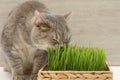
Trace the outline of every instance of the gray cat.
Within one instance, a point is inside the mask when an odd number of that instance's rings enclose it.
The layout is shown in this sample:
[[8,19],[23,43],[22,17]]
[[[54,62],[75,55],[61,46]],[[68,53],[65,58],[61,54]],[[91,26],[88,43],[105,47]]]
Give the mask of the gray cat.
[[4,60],[6,64],[4,70],[12,73],[13,80],[25,80],[25,75],[29,73],[30,73],[31,76],[30,77],[31,80],[37,80],[37,74],[40,68],[47,63],[47,52],[45,51],[48,46],[51,47],[55,48],[58,45],[63,46],[63,45],[68,43],[69,41],[69,29],[67,25],[67,20],[71,14],[71,12],[69,12],[63,15],[57,15],[50,12],[48,8],[43,4],[37,1],[28,1],[18,6],[9,13],[8,18],[4,26],[2,33],[1,40],[2,50],[4,51],[3,55],[5,60]]

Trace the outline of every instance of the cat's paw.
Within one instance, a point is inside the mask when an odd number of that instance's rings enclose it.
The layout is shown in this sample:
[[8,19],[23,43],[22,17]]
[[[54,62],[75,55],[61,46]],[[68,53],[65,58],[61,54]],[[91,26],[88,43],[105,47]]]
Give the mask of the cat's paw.
[[37,74],[32,74],[30,78],[30,80],[37,80]]
[[13,80],[25,80],[25,77],[20,75],[14,75],[13,78]]

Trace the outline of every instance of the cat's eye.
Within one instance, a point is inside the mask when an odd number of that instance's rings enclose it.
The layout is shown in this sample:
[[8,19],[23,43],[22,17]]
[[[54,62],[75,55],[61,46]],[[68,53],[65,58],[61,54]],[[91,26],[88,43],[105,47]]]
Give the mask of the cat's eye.
[[47,31],[51,28],[47,25],[42,25],[40,26],[42,31]]
[[36,26],[39,27],[40,30],[44,32],[50,30],[50,26],[44,23],[40,23],[40,24]]
[[40,27],[40,25],[35,26],[38,27]]

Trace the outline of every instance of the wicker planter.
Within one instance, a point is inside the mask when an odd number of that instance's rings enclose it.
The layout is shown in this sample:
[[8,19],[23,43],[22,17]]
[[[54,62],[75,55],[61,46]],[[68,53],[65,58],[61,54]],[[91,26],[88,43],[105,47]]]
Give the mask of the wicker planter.
[[45,66],[41,69],[40,70],[38,74],[38,80],[113,80],[112,77],[112,73],[107,65],[107,71],[47,71],[47,66]]

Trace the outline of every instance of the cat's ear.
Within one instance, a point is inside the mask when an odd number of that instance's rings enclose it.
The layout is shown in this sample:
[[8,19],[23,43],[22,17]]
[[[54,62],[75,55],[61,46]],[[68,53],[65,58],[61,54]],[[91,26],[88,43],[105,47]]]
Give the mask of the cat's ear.
[[72,12],[67,12],[63,15],[67,22],[69,20],[72,14]]
[[42,23],[43,17],[43,15],[37,10],[35,10],[34,13],[32,20],[32,23],[36,26],[38,26],[41,21]]
[[40,12],[36,10],[35,10],[31,21],[33,25],[37,25],[39,22]]
[[35,10],[34,13],[34,17],[36,17],[36,18],[40,16],[40,12],[37,10]]

